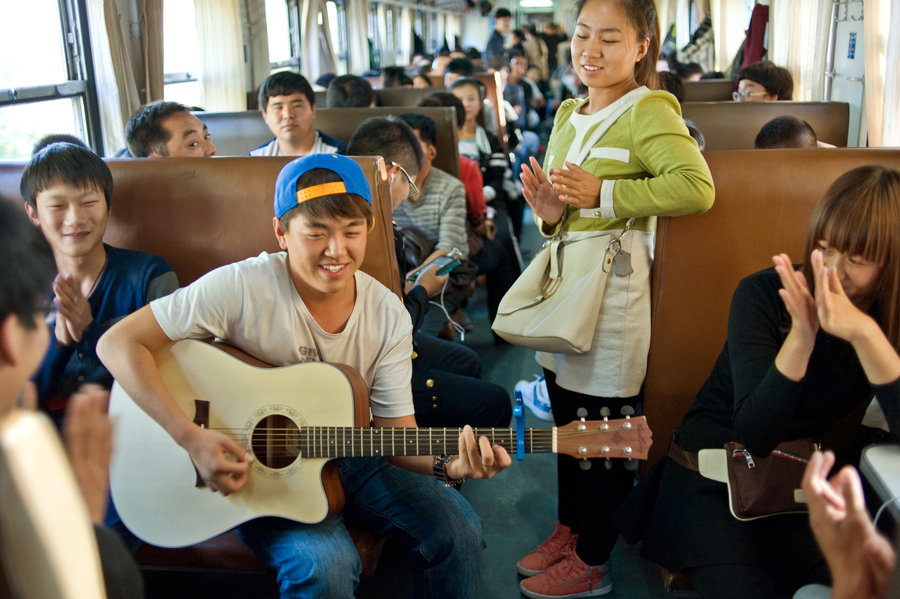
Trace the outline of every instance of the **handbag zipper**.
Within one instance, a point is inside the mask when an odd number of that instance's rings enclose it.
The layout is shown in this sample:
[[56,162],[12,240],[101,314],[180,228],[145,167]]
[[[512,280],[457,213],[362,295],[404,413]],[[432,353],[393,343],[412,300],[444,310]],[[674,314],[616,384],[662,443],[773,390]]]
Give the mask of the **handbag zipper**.
[[[808,459],[796,454],[775,448],[770,455],[780,457],[801,463],[808,463]],[[733,458],[741,456],[745,458],[748,469],[753,469],[756,465],[750,452],[745,449],[734,449],[732,456]],[[815,450],[820,450],[820,444],[814,443]]]

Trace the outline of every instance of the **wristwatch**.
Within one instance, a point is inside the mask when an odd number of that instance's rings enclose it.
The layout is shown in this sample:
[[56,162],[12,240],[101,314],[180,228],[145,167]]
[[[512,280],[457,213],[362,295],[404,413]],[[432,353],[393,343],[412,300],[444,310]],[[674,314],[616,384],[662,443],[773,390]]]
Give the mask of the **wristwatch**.
[[454,456],[446,454],[434,456],[433,463],[433,476],[442,482],[445,487],[451,487],[455,489],[459,489],[464,481],[464,479],[453,479],[448,476],[446,467],[453,457]]

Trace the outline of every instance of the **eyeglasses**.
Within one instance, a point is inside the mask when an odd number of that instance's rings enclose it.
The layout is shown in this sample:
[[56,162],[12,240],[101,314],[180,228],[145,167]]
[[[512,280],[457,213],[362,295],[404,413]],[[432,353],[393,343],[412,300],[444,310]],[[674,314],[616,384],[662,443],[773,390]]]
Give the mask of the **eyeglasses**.
[[405,177],[410,187],[409,193],[406,199],[410,200],[418,195],[419,191],[412,178],[408,173],[403,167],[403,166],[397,163],[392,161],[390,166],[397,166]]
[[758,91],[754,92],[744,91],[736,91],[731,93],[734,101],[748,101],[750,97],[755,97],[760,96],[769,95],[769,91]]

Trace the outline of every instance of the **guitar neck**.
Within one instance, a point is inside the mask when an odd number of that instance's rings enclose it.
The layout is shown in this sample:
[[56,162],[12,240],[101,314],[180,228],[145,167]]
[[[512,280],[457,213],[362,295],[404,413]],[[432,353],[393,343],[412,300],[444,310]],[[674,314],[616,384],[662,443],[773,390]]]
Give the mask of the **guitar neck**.
[[[299,453],[306,458],[327,458],[377,456],[411,456],[456,453],[461,429],[455,428],[376,428],[332,427],[305,426],[294,432]],[[524,449],[526,453],[545,453],[555,451],[556,428],[529,428],[524,431]],[[483,436],[511,451],[516,447],[516,429],[479,428],[474,430],[476,438]],[[294,445],[289,438],[288,445]]]

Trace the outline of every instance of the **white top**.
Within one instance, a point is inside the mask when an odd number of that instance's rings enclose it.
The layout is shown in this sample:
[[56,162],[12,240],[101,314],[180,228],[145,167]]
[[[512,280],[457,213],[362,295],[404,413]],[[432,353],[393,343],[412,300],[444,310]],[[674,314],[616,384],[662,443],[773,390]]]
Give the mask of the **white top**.
[[[249,156],[283,156],[279,146],[277,138],[273,138],[270,142],[254,149],[249,152]],[[309,154],[324,153],[340,153],[340,148],[329,144],[325,142],[317,130],[315,132],[315,141]]]
[[387,418],[407,416],[414,413],[411,388],[412,327],[409,315],[396,295],[370,276],[360,271],[355,272],[356,302],[344,331],[334,334],[326,332],[317,324],[297,292],[290,276],[286,252],[264,253],[259,256],[221,267],[208,273],[190,285],[149,304],[157,321],[169,339],[217,337],[274,366],[279,366],[310,361],[344,362],[356,369],[366,382],[370,395],[370,405],[373,415]]

